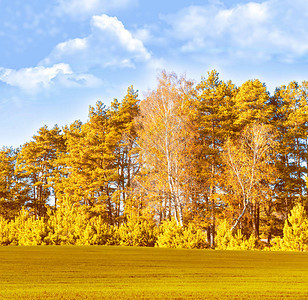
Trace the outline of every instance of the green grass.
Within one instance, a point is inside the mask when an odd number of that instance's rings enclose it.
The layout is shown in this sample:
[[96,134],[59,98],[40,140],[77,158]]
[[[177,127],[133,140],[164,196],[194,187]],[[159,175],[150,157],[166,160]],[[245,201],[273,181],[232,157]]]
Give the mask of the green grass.
[[244,299],[254,299],[258,298],[269,299],[308,299],[308,255],[304,253],[274,252],[191,250],[152,248],[139,248],[99,246],[39,246],[37,247],[0,247],[0,299],[81,299],[164,298],[198,298],[223,299],[227,298]]

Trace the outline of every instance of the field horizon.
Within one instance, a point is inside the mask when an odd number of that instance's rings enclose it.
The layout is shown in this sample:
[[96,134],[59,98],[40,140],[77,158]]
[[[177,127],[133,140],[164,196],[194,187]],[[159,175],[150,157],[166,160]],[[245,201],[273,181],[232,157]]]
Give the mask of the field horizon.
[[307,253],[287,252],[199,250],[108,246],[19,246],[15,247],[0,247],[0,299],[105,299],[116,298],[120,299],[145,298],[181,299],[185,298],[196,299],[254,299],[258,298],[269,299],[304,299],[308,294],[308,264]]

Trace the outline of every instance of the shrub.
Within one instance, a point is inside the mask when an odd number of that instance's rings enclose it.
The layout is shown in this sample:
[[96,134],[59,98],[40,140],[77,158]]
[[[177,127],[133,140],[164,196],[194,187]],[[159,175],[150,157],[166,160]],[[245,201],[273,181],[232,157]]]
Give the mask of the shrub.
[[283,230],[283,242],[282,244],[284,249],[287,250],[308,251],[308,220],[306,216],[305,208],[299,204],[292,209],[288,218],[285,223]]
[[206,235],[201,229],[196,228],[196,225],[190,224],[186,227],[180,226],[173,218],[172,220],[163,222],[159,229],[159,233],[156,244],[158,247],[177,248],[207,248],[208,246]]
[[228,223],[225,219],[218,227],[215,239],[216,247],[217,249],[222,250],[227,250],[229,247],[232,240],[232,235],[229,224]]
[[134,246],[149,246],[153,247],[156,241],[157,231],[154,224],[146,221],[137,221],[139,219],[129,218],[126,223],[121,225],[118,231],[119,236],[121,245]]
[[180,244],[182,248],[197,249],[201,249],[208,248],[209,246],[205,232],[200,229],[195,227],[195,225],[191,224],[187,225],[189,226],[183,228]]
[[229,224],[225,219],[218,227],[218,228],[215,241],[216,243],[216,249],[225,250],[252,250],[257,249],[257,239],[252,235],[247,239],[245,238],[240,229],[238,229],[236,234],[232,235]]
[[93,245],[118,245],[119,243],[119,235],[116,227],[111,226],[105,223],[102,217],[98,215],[98,217],[91,218],[90,223],[91,224],[87,226],[86,231],[84,235],[85,240],[87,240],[88,239],[90,244]]
[[11,233],[10,227],[10,223],[2,217],[0,215],[0,245],[2,246],[6,246],[11,244],[12,243],[12,239],[10,237],[10,231]]
[[67,245],[84,244],[84,236],[83,236],[87,226],[87,218],[86,211],[82,207],[78,207],[71,203],[70,202],[69,198],[65,198],[62,203],[60,207],[59,206],[55,212],[49,211],[48,214],[49,217],[48,222],[48,235],[46,238],[46,243],[54,245]]
[[159,228],[159,233],[156,244],[158,247],[175,248],[181,248],[181,246],[179,242],[182,234],[183,228],[179,225],[177,223],[175,219],[171,219],[173,220],[162,222]]

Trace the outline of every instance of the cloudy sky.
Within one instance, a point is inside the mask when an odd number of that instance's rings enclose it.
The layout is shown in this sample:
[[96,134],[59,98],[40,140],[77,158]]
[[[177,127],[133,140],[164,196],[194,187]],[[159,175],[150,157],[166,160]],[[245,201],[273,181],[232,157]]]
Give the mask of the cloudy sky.
[[200,81],[201,75],[206,76],[208,70],[217,69],[222,80],[231,80],[238,85],[249,79],[257,78],[266,83],[271,93],[278,86],[288,83],[293,80],[300,81],[307,80],[308,40],[308,0],[257,0],[253,1],[223,0],[179,0],[175,1],[117,0],[20,0],[0,0],[0,145],[16,147],[30,140],[40,127],[46,124],[51,127],[57,123],[60,127],[79,119],[86,122],[89,106],[101,99],[107,106],[113,98],[122,98],[130,84],[139,90],[140,98],[148,89],[155,88],[157,75],[160,70],[174,71],[179,74],[186,73],[188,78]]

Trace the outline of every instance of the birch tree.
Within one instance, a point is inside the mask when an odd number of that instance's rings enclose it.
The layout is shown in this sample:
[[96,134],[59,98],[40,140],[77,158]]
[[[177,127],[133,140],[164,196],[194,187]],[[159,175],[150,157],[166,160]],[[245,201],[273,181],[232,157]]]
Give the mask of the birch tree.
[[251,127],[247,127],[243,132],[241,137],[235,141],[228,139],[224,148],[224,159],[226,166],[226,178],[228,178],[228,184],[231,191],[240,201],[233,204],[235,210],[234,221],[231,231],[234,231],[239,224],[243,221],[243,217],[247,215],[251,218],[252,222],[254,236],[259,237],[259,224],[260,206],[264,199],[262,194],[270,194],[269,190],[275,179],[275,170],[272,164],[272,155],[274,148],[273,132],[269,126],[257,124],[253,124]]
[[184,112],[186,98],[191,90],[192,82],[188,81],[183,77],[178,78],[175,74],[168,74],[163,71],[158,79],[158,86],[156,90],[150,92],[144,101],[141,102],[141,114],[140,123],[142,128],[139,133],[139,140],[141,160],[143,176],[146,180],[139,180],[149,198],[152,196],[158,201],[154,204],[162,220],[168,217],[174,217],[179,224],[183,224],[183,216],[185,208],[185,192],[189,179],[188,177],[189,155],[186,155],[192,135],[188,128],[189,124],[188,119]]

